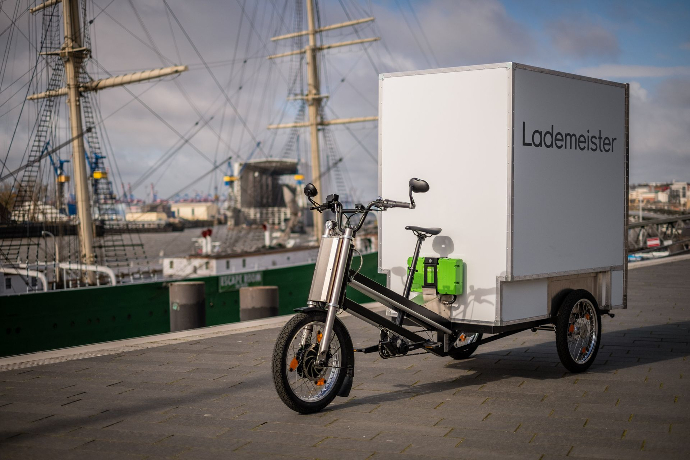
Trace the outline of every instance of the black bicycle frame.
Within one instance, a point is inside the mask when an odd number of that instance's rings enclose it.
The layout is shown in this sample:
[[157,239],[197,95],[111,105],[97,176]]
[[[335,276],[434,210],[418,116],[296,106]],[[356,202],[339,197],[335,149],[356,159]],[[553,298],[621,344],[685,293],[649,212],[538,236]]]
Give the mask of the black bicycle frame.
[[[486,332],[496,334],[465,346],[482,345],[541,325],[554,322],[550,319],[545,319],[512,325],[502,326],[482,326],[463,323],[453,323],[447,319],[417,304],[403,296],[358,273],[351,270],[349,274],[349,286],[387,307],[394,309],[398,314],[402,312],[406,313],[409,319],[424,329],[436,332],[439,337],[455,337],[460,331],[467,332]],[[433,353],[440,356],[447,356],[449,345],[446,340],[431,341],[349,299],[345,298],[342,308],[356,317],[374,326],[388,330],[408,340],[413,344],[425,343],[424,348]]]
[[[338,309],[346,310],[356,317],[383,330],[389,331],[406,340],[409,349],[423,348],[437,355],[445,356],[461,332],[488,332],[496,335],[465,346],[477,346],[528,329],[553,322],[552,318],[499,326],[490,324],[456,323],[408,299],[412,280],[423,237],[419,235],[412,264],[405,287],[404,296],[350,269],[354,248],[353,240],[357,232],[362,226],[367,215],[373,209],[383,210],[393,207],[414,209],[413,191],[425,192],[429,187],[424,181],[425,189],[415,182],[413,178],[410,182],[410,203],[378,199],[365,206],[358,205],[355,209],[343,209],[336,195],[329,196],[327,203],[319,204],[312,199],[316,192],[315,188],[306,194],[314,209],[320,212],[330,210],[336,214],[336,219],[331,226],[327,225],[324,238],[331,238],[332,242],[326,243],[322,240],[311,290],[309,300],[311,306],[297,311],[326,310],[327,314],[324,335],[319,347],[318,360],[323,362],[333,331],[333,323]],[[393,321],[362,306],[346,297],[346,289],[348,285],[372,299],[395,311],[398,319]],[[430,340],[404,327],[404,317],[426,331],[436,332],[437,340]],[[361,214],[359,222],[353,226],[349,225],[350,215],[343,226],[343,217],[347,215]],[[321,264],[322,250],[330,254]],[[323,264],[331,271],[320,272]],[[373,351],[377,346],[372,346],[366,351]],[[324,273],[329,273],[327,280]]]

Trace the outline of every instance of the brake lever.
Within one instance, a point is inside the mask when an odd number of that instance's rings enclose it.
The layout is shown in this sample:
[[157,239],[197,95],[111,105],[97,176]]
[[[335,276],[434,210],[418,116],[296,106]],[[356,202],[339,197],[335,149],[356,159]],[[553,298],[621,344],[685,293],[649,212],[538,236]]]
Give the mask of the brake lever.
[[313,210],[311,211],[315,210],[321,213],[325,210],[329,208],[327,203],[321,204],[319,204],[310,197],[308,197],[309,202],[313,205],[313,206],[308,209]]

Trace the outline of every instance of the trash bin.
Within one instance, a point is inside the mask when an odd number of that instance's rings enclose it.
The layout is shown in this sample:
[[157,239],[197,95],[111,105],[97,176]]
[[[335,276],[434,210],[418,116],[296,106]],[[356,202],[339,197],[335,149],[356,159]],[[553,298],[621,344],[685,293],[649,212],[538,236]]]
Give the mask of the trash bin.
[[205,282],[177,282],[169,284],[170,320],[170,331],[173,332],[202,327],[206,327],[205,294]]
[[277,286],[258,286],[254,287],[246,287],[240,288],[240,320],[242,321],[278,316],[279,294],[279,290]]

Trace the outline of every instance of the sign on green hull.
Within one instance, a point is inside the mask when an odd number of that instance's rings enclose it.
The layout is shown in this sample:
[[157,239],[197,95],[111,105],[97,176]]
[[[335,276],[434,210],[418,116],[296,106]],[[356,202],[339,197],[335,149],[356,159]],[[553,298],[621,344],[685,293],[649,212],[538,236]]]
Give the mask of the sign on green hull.
[[262,272],[252,272],[250,273],[242,273],[220,276],[218,282],[220,292],[238,291],[241,287],[256,286],[262,285]]

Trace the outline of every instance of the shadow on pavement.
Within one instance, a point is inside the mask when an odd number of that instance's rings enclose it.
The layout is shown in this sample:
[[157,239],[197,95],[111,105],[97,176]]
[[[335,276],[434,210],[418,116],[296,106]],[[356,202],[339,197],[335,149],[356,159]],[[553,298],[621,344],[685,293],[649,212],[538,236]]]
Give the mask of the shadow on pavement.
[[[357,398],[343,403],[329,406],[328,411],[334,411],[366,404],[377,404],[409,398],[413,395],[422,395],[458,389],[468,385],[475,385],[479,382],[486,383],[517,377],[544,380],[564,378],[568,374],[558,361],[554,339],[531,346],[523,346],[482,353],[480,348],[473,358],[467,360],[446,362],[445,367],[462,371],[475,370],[481,375],[465,373],[454,379],[420,384],[413,386],[399,384],[400,390]],[[690,321],[665,324],[605,332],[602,336],[602,347],[589,373],[606,373],[621,369],[677,358],[690,351]],[[146,413],[155,413],[165,409],[181,405],[187,406],[213,400],[224,395],[235,396],[244,392],[252,392],[257,385],[266,385],[273,380],[266,377],[266,372],[270,373],[270,364],[266,363],[266,369],[230,387],[220,386],[202,391],[159,397],[143,401],[139,404],[127,403],[115,403],[107,412],[96,415],[58,418],[53,422],[45,422],[29,432],[41,435],[48,435],[70,427],[93,426],[96,419],[99,427]],[[672,353],[665,349],[653,348],[645,349],[644,355],[637,360],[617,360],[606,356],[609,352],[626,348],[640,350],[640,342],[646,339],[651,344],[667,343],[677,350]],[[540,358],[536,361],[510,359],[526,351]],[[442,357],[438,362],[438,366],[444,366]],[[659,353],[648,353],[656,349]]]
[[[379,404],[409,398],[414,395],[423,395],[460,389],[469,384],[488,383],[516,377],[541,380],[560,379],[570,374],[558,361],[554,335],[553,340],[530,346],[523,346],[502,350],[482,355],[481,346],[471,359],[452,362],[445,367],[464,371],[475,370],[481,374],[464,374],[454,379],[420,384],[411,387],[407,385],[397,385],[400,390],[353,399],[343,404],[329,406],[329,410],[335,411],[365,404]],[[690,320],[673,323],[604,332],[599,352],[592,366],[586,373],[592,374],[613,372],[618,369],[628,368],[683,357],[683,352],[690,353]],[[641,348],[638,344],[645,339],[649,340],[656,337],[660,341],[649,341],[650,345],[662,343],[677,345],[678,350],[671,353],[667,350],[656,348],[645,349],[645,355],[637,359],[619,360],[605,356],[614,347],[618,350],[627,346],[632,346],[637,349]],[[488,355],[500,362],[502,356],[515,356],[527,351],[549,359],[557,365],[549,364],[544,361],[536,362],[528,360],[503,360],[503,364],[508,363],[509,369],[504,365],[491,369],[492,364],[486,359]],[[649,349],[657,350],[659,353],[648,353]],[[661,342],[662,337],[666,342]]]

